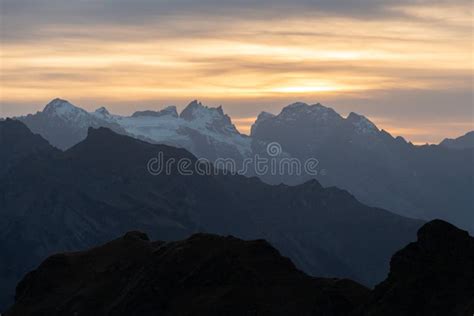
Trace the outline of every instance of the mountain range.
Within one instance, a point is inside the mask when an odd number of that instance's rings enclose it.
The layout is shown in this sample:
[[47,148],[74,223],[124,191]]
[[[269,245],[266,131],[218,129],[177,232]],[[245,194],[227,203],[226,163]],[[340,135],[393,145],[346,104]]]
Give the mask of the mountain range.
[[296,172],[256,174],[255,168],[247,168],[245,176],[258,176],[265,182],[272,184],[284,183],[291,185],[301,184],[315,177],[323,186],[336,186],[348,191],[365,204],[390,210],[400,215],[426,220],[442,218],[474,233],[474,156],[473,131],[455,140],[445,140],[438,145],[415,146],[401,137],[394,137],[362,115],[351,113],[345,118],[332,109],[319,104],[310,105],[299,102],[286,106],[278,115],[262,112],[252,126],[250,137],[239,133],[221,107],[209,108],[194,100],[179,115],[175,107],[168,107],[159,111],[138,111],[129,116],[112,115],[103,107],[91,113],[79,108],[64,100],[56,99],[48,104],[43,111],[18,118],[34,132],[40,134],[54,146],[64,151],[86,138],[88,127],[106,127],[120,134],[126,135],[152,143],[163,144],[186,149],[198,158],[205,158],[213,162],[220,158],[232,158],[238,167],[247,159],[259,155],[266,156],[267,144],[278,143],[282,150],[281,156],[305,160],[312,158],[318,161],[318,175]]
[[389,276],[372,290],[347,279],[322,278],[312,277],[298,270],[289,259],[284,257],[265,240],[244,241],[231,236],[219,236],[199,233],[184,240],[171,242],[159,241],[150,241],[146,234],[139,232],[129,232],[120,238],[86,251],[56,254],[48,258],[36,269],[27,274],[17,286],[15,304],[7,311],[6,316],[57,315],[253,315],[397,316],[404,315],[462,316],[474,314],[474,237],[444,221],[434,220],[421,227],[416,241],[407,245],[392,256]]
[[152,238],[167,241],[185,238],[194,233],[202,232],[224,235],[230,234],[243,239],[266,239],[285,256],[291,258],[298,268],[312,275],[350,278],[369,286],[376,284],[386,276],[390,257],[393,252],[414,239],[417,230],[424,222],[397,215],[383,209],[364,205],[348,192],[335,187],[324,188],[314,179],[295,186],[266,184],[257,178],[231,174],[183,175],[174,164],[167,174],[153,175],[147,169],[147,162],[161,153],[165,159],[188,159],[196,163],[196,157],[186,150],[166,145],[153,144],[128,136],[119,134],[107,128],[89,128],[86,138],[65,151],[55,148],[40,136],[33,133],[21,121],[8,119],[0,123],[0,155],[2,162],[0,173],[0,272],[0,307],[12,302],[14,286],[22,276],[52,253],[85,249],[118,237],[131,230],[142,230]]
[[192,102],[178,115],[176,107],[171,106],[159,111],[138,111],[127,117],[110,114],[106,108],[102,107],[91,113],[73,105],[66,100],[54,99],[42,111],[35,114],[17,118],[26,124],[33,132],[41,135],[54,146],[63,150],[68,149],[86,138],[89,127],[106,127],[118,133],[134,137],[152,143],[159,143],[187,149],[198,157],[204,157],[213,161],[219,157],[228,157],[241,160],[251,154],[251,140],[248,136],[240,134],[232,123],[230,117],[224,114],[222,108],[207,108],[197,101]]

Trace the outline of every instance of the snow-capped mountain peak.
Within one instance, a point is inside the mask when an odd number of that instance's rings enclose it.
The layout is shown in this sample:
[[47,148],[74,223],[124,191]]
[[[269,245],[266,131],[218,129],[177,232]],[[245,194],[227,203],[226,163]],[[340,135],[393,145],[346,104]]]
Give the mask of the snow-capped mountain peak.
[[222,105],[216,108],[204,106],[200,101],[194,100],[181,112],[180,117],[184,119],[189,121],[198,119],[213,120],[219,120],[228,116],[223,113]]
[[203,113],[205,109],[201,102],[197,101],[198,100],[194,100],[188,104],[182,111],[180,114],[180,118],[182,118],[189,121],[195,119],[199,112]]
[[88,113],[84,110],[75,106],[66,100],[61,99],[57,98],[47,104],[42,113],[48,116],[57,117],[68,120],[75,120],[79,118],[87,115]]
[[200,101],[194,100],[180,113],[180,118],[186,121],[190,122],[191,125],[200,126],[207,128],[207,129],[222,133],[239,133],[235,127],[232,123],[230,117],[223,112],[222,105],[216,108],[204,106]]
[[198,157],[213,158],[221,156],[226,157],[233,157],[240,159],[251,151],[251,140],[246,136],[240,134],[232,123],[229,116],[224,113],[222,107],[210,108],[197,101],[193,101],[178,115],[174,106],[168,107],[160,111],[139,111],[128,117],[114,116],[114,122],[121,126],[128,134],[144,140],[186,148]]

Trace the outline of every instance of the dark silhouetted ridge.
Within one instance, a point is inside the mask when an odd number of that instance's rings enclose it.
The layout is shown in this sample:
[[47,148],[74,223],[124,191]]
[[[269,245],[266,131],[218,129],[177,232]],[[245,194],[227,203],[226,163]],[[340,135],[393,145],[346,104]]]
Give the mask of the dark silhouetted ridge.
[[5,120],[0,122],[0,145],[3,146],[14,146],[12,147],[26,146],[27,142],[31,146],[36,148],[39,147],[46,147],[50,146],[48,142],[39,135],[33,134],[25,124],[17,120],[8,118]]
[[464,231],[442,220],[433,220],[418,230],[418,240],[399,251],[392,257],[389,277],[374,289],[371,302],[366,315],[383,315],[387,316],[396,315],[472,315],[474,311],[474,238]]
[[54,255],[45,260],[37,269],[27,274],[17,287],[16,302],[6,314],[10,316],[49,315],[254,315],[342,315],[346,316],[455,315],[471,315],[474,311],[473,269],[474,265],[474,239],[465,232],[442,220],[434,220],[424,225],[419,231],[417,240],[393,255],[389,277],[371,291],[350,280],[311,277],[296,269],[293,263],[283,256],[264,239],[244,241],[235,237],[200,233],[183,240],[171,242],[156,241],[150,242],[146,234],[136,231],[127,233],[122,237],[87,251]]
[[11,167],[29,157],[35,157],[38,155],[51,153],[56,151],[48,142],[39,135],[32,133],[25,124],[19,121],[7,118],[6,120],[0,122],[0,174],[7,171]]
[[45,260],[36,270],[28,274],[18,286],[15,304],[6,315],[138,315],[348,315],[367,299],[369,291],[357,283],[347,280],[312,278],[299,271],[288,258],[283,257],[265,240],[244,241],[231,236],[223,237],[207,234],[196,234],[185,240],[174,242],[150,242],[145,234],[133,231],[123,237],[96,248],[84,252],[54,255]]
[[[157,154],[162,151],[169,155],[176,155],[176,158],[185,157],[193,157],[190,153],[183,149],[176,148],[171,146],[151,144],[131,137],[119,134],[108,128],[102,127],[97,128],[89,127],[86,139],[68,150],[67,153],[76,153],[81,152],[81,155],[85,155],[89,154],[91,157],[98,156],[102,154],[107,154],[108,156],[119,155],[129,155],[133,153],[140,155],[152,154]],[[151,158],[154,156],[148,156]]]
[[441,146],[453,149],[474,149],[474,131],[470,131],[464,135],[454,139],[445,138],[440,144],[440,146]]

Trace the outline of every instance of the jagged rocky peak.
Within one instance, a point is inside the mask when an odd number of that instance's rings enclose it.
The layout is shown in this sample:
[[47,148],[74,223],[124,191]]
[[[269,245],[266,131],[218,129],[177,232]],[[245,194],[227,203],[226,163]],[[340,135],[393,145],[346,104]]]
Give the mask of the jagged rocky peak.
[[204,106],[200,101],[194,100],[181,112],[180,116],[183,120],[199,123],[203,123],[208,128],[221,131],[233,133],[239,133],[235,127],[232,123],[231,119],[228,115],[224,113],[222,106],[216,107],[216,108]]
[[377,127],[377,126],[364,116],[358,114],[354,112],[351,112],[346,119],[346,121],[353,125],[356,131],[357,132],[362,134],[378,132],[379,131]]
[[229,118],[223,111],[222,106],[216,108],[204,106],[200,101],[194,100],[181,112],[180,117],[187,120],[192,120],[205,117],[206,118]]
[[204,105],[203,107],[202,103],[197,100],[194,100],[188,104],[185,109],[184,108],[180,114],[180,117],[186,120],[193,120],[196,116],[197,112],[204,110]]
[[103,116],[110,116],[110,114],[108,110],[103,106],[95,110],[95,113]]
[[199,100],[194,100],[187,105],[185,109],[181,112],[180,117],[184,119],[189,121],[201,118],[217,118],[215,117],[226,116],[223,112],[222,107],[215,108],[204,106]]
[[159,111],[146,110],[144,111],[137,111],[132,114],[132,117],[140,117],[144,116],[153,117],[157,117],[168,116],[176,118],[178,117],[176,106],[169,106]]

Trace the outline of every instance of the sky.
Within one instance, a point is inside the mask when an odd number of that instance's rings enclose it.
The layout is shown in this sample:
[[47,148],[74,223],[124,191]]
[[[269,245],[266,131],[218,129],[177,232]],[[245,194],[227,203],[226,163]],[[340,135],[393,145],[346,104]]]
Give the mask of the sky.
[[260,111],[278,113],[283,106],[298,101],[325,104],[345,116],[352,111],[368,117],[381,128],[416,143],[436,143],[446,137],[456,137],[474,129],[473,99],[474,83],[473,41],[473,4],[471,0],[357,0],[348,1],[328,0],[256,1],[238,0],[136,0],[132,1],[118,0],[0,0],[0,34],[1,40],[0,63],[0,117],[22,115],[40,110],[53,98],[60,97],[91,111],[105,105],[112,113],[129,114],[139,109],[159,109],[171,104],[182,108],[192,100],[197,99],[210,106],[222,105],[242,133],[246,133]]

